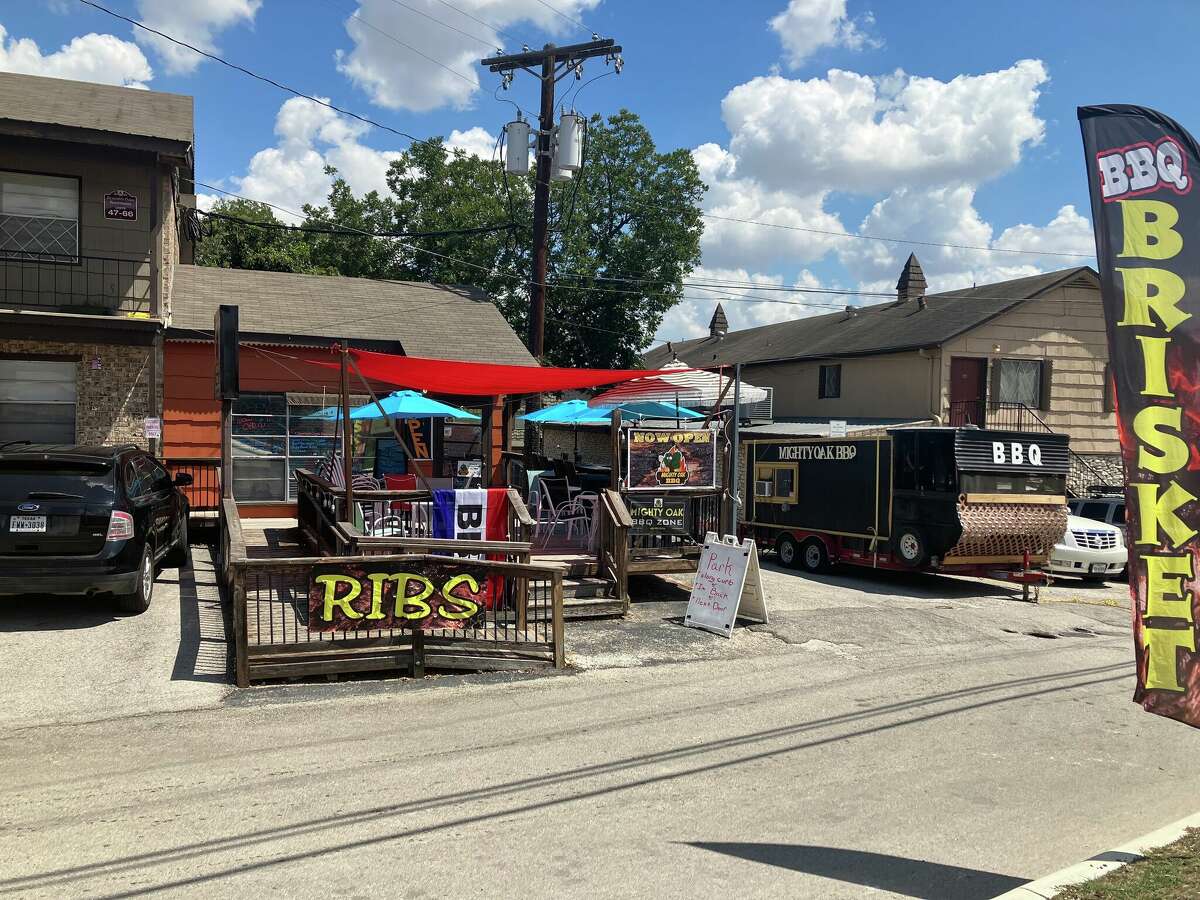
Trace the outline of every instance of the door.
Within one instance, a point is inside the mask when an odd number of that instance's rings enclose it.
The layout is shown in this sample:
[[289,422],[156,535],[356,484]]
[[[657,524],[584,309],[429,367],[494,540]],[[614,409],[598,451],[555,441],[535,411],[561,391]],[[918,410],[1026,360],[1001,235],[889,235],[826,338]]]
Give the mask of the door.
[[980,358],[952,357],[950,377],[950,426],[974,425],[983,428],[986,421],[986,394],[987,360]]

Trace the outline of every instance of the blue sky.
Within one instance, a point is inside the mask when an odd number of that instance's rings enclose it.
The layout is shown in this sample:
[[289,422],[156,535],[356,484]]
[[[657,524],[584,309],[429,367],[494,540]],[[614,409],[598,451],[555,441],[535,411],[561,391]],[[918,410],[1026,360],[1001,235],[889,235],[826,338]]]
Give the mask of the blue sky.
[[[1091,238],[1075,106],[1088,103],[1127,102],[1153,106],[1200,131],[1200,103],[1182,42],[1200,26],[1200,4],[1190,0],[1157,3],[1138,16],[1117,0],[966,2],[959,0],[788,0],[653,2],[622,0],[549,0],[565,17],[538,0],[101,0],[108,6],[311,93],[418,136],[441,134],[482,153],[513,111],[492,98],[497,81],[472,63],[494,38],[508,48],[585,39],[592,29],[624,45],[625,71],[587,86],[577,105],[588,114],[628,107],[641,115],[661,148],[692,149],[711,188],[706,206],[716,214],[831,231],[1041,252],[1025,254],[915,247],[708,220],[701,277],[758,284],[890,290],[909,250],[918,252],[935,290],[1090,262],[1087,258],[1052,255],[1089,250]],[[72,0],[35,0],[0,11],[0,68],[190,93],[196,97],[198,178],[293,208],[323,195],[322,164],[332,162],[361,190],[381,184],[388,157],[407,143],[394,135],[357,126],[211,62],[134,35],[130,26]],[[813,307],[755,301],[765,293],[729,288],[726,307],[735,328],[822,311],[845,298],[808,295]],[[704,331],[715,300],[688,300],[668,316],[659,335],[677,339]],[[508,96],[527,108],[535,106],[533,79],[520,76]],[[466,76],[453,75],[399,45],[400,39]],[[603,62],[591,61],[584,78],[603,72]]]

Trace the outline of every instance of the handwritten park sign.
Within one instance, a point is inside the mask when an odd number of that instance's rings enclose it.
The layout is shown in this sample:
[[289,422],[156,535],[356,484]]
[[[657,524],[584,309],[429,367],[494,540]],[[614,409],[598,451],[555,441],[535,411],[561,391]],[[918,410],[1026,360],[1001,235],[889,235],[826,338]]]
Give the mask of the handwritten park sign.
[[657,490],[681,488],[712,488],[716,486],[717,468],[716,456],[717,444],[715,427],[707,429],[649,429],[636,427],[628,430],[627,485],[630,490]]
[[322,632],[349,632],[361,630],[412,629],[430,630],[466,628],[483,615],[488,587],[488,572],[483,568],[456,559],[445,562],[418,560],[409,562],[315,565],[310,576],[308,625],[310,630]]
[[683,624],[731,637],[736,618],[766,623],[768,617],[762,585],[756,544],[748,538],[739,544],[733,536],[720,537],[711,531],[706,536]]

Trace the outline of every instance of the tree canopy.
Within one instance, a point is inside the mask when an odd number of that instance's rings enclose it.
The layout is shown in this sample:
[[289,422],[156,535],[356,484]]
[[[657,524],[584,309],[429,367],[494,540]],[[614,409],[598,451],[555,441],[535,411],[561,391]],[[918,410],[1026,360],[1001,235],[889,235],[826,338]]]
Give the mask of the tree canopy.
[[[270,207],[241,200],[218,200],[211,212],[261,224],[260,228],[223,218],[209,218],[197,248],[197,263],[204,265],[475,285],[489,294],[517,333],[526,338],[531,274],[533,177],[505,177],[500,162],[444,149],[441,139],[413,145],[392,163],[387,174],[388,192],[356,196],[337,173],[324,206],[304,206],[303,230],[284,229]],[[699,206],[705,188],[688,150],[659,153],[637,115],[624,110],[606,119],[594,115],[589,121],[583,170],[572,181],[553,184],[544,359],[552,364],[603,367],[636,366],[667,311],[681,298],[683,280],[699,262],[702,223]],[[476,229],[495,225],[509,226],[493,232],[388,238],[365,236],[358,232],[419,234]]]

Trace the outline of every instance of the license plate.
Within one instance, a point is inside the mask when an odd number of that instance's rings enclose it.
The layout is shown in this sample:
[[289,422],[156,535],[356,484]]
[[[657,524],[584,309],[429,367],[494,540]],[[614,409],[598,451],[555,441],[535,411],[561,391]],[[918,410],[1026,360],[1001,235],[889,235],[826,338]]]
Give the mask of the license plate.
[[14,515],[10,517],[10,532],[43,533],[47,531],[47,517],[43,515]]
[[1107,565],[1103,563],[1092,563],[1089,567],[1089,572],[1093,574],[1101,574],[1106,573]]

